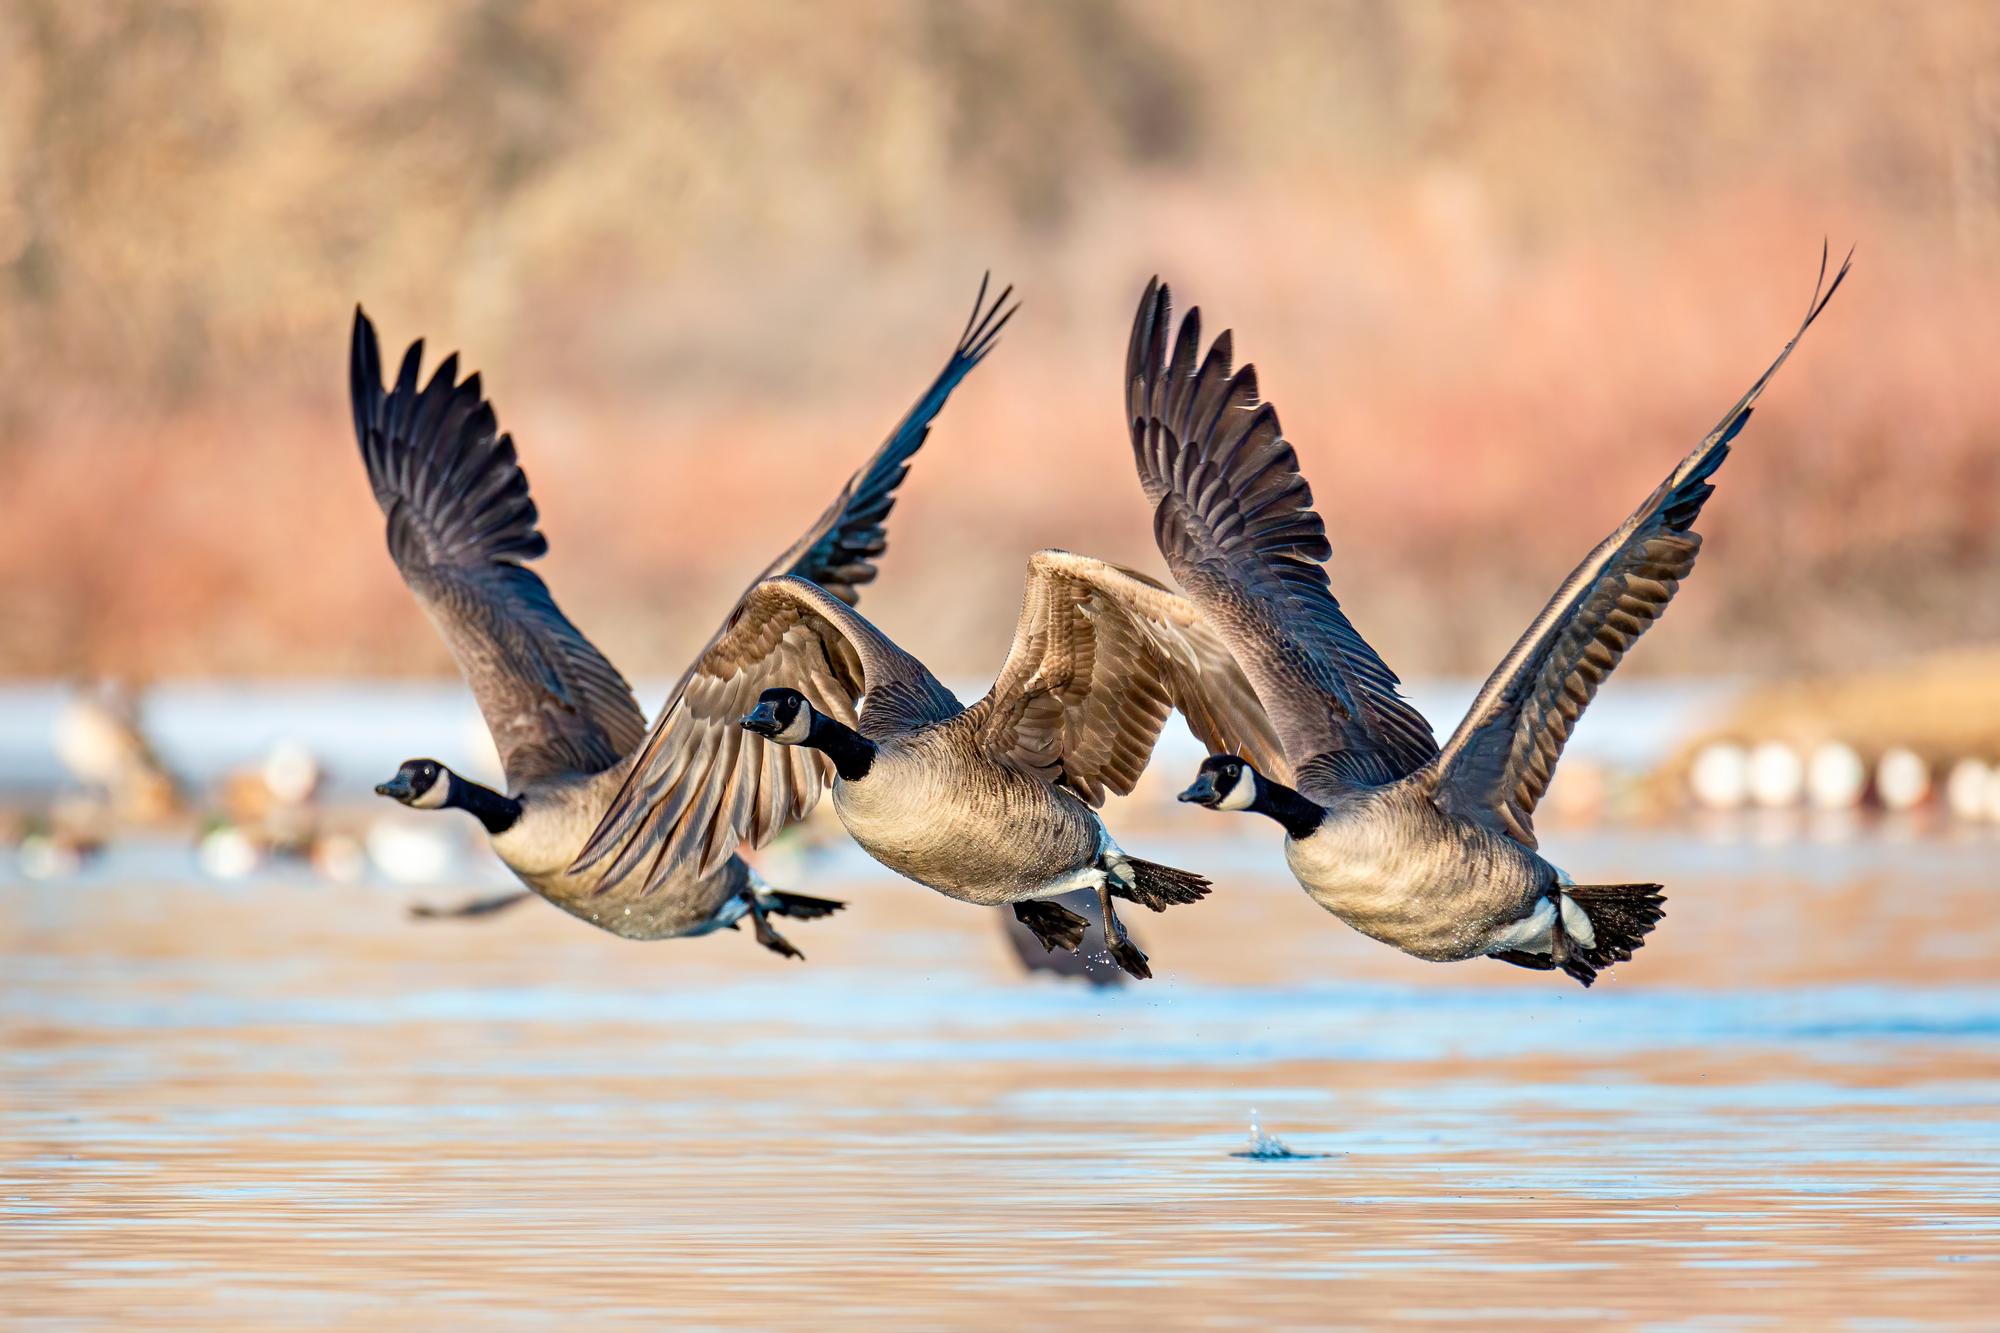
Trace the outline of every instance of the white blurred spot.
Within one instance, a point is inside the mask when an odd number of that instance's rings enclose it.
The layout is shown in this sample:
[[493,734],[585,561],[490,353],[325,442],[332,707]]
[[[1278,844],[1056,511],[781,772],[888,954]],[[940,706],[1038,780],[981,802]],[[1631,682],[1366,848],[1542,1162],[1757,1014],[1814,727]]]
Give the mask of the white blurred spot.
[[1876,767],[1876,794],[1885,809],[1899,812],[1912,810],[1923,803],[1931,791],[1931,776],[1929,766],[1923,758],[1907,748],[1897,747],[1884,752]]
[[1796,806],[1803,792],[1805,772],[1804,765],[1797,751],[1782,742],[1767,741],[1757,745],[1750,755],[1748,769],[1748,785],[1752,800],[1759,806],[1775,809]]
[[367,830],[366,847],[369,858],[388,879],[405,884],[432,884],[444,879],[451,868],[453,857],[450,839],[444,831],[416,826],[406,820],[394,816],[375,821]]
[[1806,784],[1809,801],[1814,808],[1823,811],[1851,809],[1861,803],[1867,784],[1867,768],[1861,757],[1852,746],[1837,741],[1824,743],[1814,748],[1807,763]]
[[1976,758],[1967,757],[1960,760],[1952,767],[1947,776],[1944,789],[1946,807],[1953,818],[1970,822],[1985,818],[1986,791],[1991,777],[1991,770],[1986,763]]
[[240,880],[255,871],[261,855],[248,835],[234,825],[222,825],[203,835],[197,847],[197,859],[204,872],[214,878],[225,880]]
[[1738,809],[1745,803],[1748,793],[1748,756],[1743,747],[1732,742],[1714,742],[1702,748],[1696,756],[1689,774],[1690,790],[1696,801],[1705,808],[1717,810]]
[[310,800],[319,787],[322,775],[318,761],[304,746],[293,740],[283,740],[276,744],[265,757],[262,766],[262,778],[273,799],[281,805],[300,805]]

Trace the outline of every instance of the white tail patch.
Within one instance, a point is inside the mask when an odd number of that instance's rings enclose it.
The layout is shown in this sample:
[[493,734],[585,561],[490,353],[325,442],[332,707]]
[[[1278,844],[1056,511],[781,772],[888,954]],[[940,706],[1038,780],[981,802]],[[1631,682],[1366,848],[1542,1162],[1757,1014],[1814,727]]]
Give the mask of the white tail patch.
[[1570,937],[1585,949],[1593,949],[1596,945],[1594,926],[1585,910],[1569,896],[1565,894],[1560,897],[1563,926]]
[[1556,917],[1556,906],[1545,898],[1538,901],[1534,911],[1528,916],[1517,920],[1495,934],[1488,951],[1516,951],[1545,954],[1550,952],[1552,928]]

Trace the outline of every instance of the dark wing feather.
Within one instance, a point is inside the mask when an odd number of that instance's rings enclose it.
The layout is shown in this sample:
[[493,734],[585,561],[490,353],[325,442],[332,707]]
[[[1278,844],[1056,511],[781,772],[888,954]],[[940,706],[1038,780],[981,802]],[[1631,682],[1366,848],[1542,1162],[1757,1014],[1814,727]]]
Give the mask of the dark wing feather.
[[877,577],[874,561],[886,548],[885,521],[894,504],[896,490],[908,473],[910,459],[926,441],[930,424],[958,384],[982,361],[1020,305],[1006,306],[1012,287],[1005,288],[990,305],[986,304],[990,274],[983,278],[973,309],[959,341],[942,370],[871,458],[852,476],[837,498],[795,545],[776,560],[760,579],[788,573],[813,581],[851,605],[858,601],[860,587]]
[[602,771],[636,748],[645,733],[645,719],[625,679],[561,612],[543,581],[522,563],[542,556],[548,547],[510,436],[499,434],[493,407],[483,398],[478,374],[457,381],[457,355],[447,357],[420,388],[421,340],[407,350],[393,386],[384,391],[376,330],[357,307],[351,348],[350,381],[356,433],[376,498],[385,516],[390,553],[403,577],[443,636],[478,702],[502,760],[510,788],[560,773]]
[[608,887],[640,873],[649,892],[677,874],[707,875],[726,862],[742,841],[758,847],[813,808],[825,783],[826,761],[816,751],[772,743],[738,725],[766,688],[798,688],[822,712],[877,740],[954,716],[962,711],[956,699],[917,661],[831,593],[802,579],[787,576],[761,582],[748,591],[722,630],[684,676],[572,869],[582,871],[607,861],[602,883]]
[[1134,323],[1127,364],[1127,406],[1137,469],[1154,513],[1155,538],[1177,580],[1221,635],[1262,700],[1301,784],[1319,794],[1395,780],[1422,767],[1437,751],[1429,724],[1398,691],[1398,678],[1352,626],[1334,596],[1323,564],[1332,552],[1292,446],[1284,439],[1274,406],[1261,401],[1253,367],[1231,372],[1232,335],[1223,331],[1198,364],[1200,312],[1190,309],[1170,347],[1171,292],[1156,279],[1147,288]]
[[1433,798],[1442,809],[1535,847],[1532,817],[1577,720],[1624,654],[1663,612],[1696,561],[1702,537],[1691,529],[1713,489],[1711,479],[1751,414],[1753,404],[1846,276],[1847,261],[1826,287],[1825,257],[1806,317],[1778,357],[1708,435],[1613,533],[1576,568],[1486,683],[1436,763]]
[[1278,780],[1290,780],[1286,761],[1256,695],[1221,640],[1191,601],[1129,570],[1063,551],[1042,551],[1031,558],[1021,614],[1010,654],[989,694],[977,705],[983,742],[995,755],[1050,782],[1060,782],[1097,807],[1109,792],[1129,795],[1146,766],[1169,714],[1177,708],[1210,750],[1243,754]]
[[[605,882],[616,883],[650,857],[649,889],[692,859],[707,873],[734,849],[723,845],[733,827],[757,846],[811,809],[820,792],[822,761],[808,752],[766,743],[735,725],[765,687],[787,685],[802,689],[830,716],[851,717],[853,709],[831,683],[857,661],[818,628],[792,629],[790,638],[759,645],[775,654],[773,679],[741,675],[759,622],[744,619],[763,588],[788,576],[816,584],[814,595],[852,605],[877,572],[873,559],[886,549],[885,522],[911,459],[926,440],[930,424],[958,384],[984,359],[1019,305],[1007,306],[1011,285],[988,304],[989,276],[983,279],[970,317],[945,367],[888,437],[805,534],[760,576],[678,682],[640,757],[573,866],[580,871],[613,857]],[[881,661],[899,663],[872,692],[862,731],[960,707],[953,696],[863,619],[852,617],[855,636],[883,645]],[[777,604],[771,615],[798,623],[799,612]],[[747,678],[761,682],[740,699]],[[824,686],[825,699],[804,681]]]

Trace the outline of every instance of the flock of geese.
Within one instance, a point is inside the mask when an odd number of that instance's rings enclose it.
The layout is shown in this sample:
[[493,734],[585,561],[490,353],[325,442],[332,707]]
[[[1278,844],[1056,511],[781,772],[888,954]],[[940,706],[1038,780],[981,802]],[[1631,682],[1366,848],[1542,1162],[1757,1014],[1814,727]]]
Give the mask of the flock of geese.
[[848,835],[888,869],[964,903],[1006,907],[1047,951],[1077,950],[1094,905],[1111,959],[1135,978],[1152,974],[1114,908],[1121,901],[1160,911],[1206,897],[1207,879],[1127,852],[1098,817],[1107,794],[1131,792],[1174,710],[1211,751],[1180,800],[1275,821],[1294,877],[1317,903],[1358,931],[1423,960],[1492,959],[1590,982],[1632,955],[1663,914],[1658,884],[1579,885],[1538,851],[1533,815],[1571,732],[1602,681],[1669,603],[1701,547],[1693,526],[1754,403],[1849,271],[1845,262],[1827,284],[1825,255],[1807,316],[1776,359],[1710,433],[1570,575],[1498,667],[1443,747],[1331,592],[1327,535],[1294,451],[1226,330],[1204,348],[1198,309],[1173,328],[1170,290],[1155,278],[1138,303],[1122,389],[1133,456],[1159,548],[1180,590],[1092,557],[1051,549],[1030,556],[1016,636],[988,694],[968,706],[854,608],[882,553],[896,490],[953,388],[988,354],[1016,309],[985,285],[943,370],[817,521],[753,582],[683,675],[651,729],[624,677],[565,616],[529,564],[548,549],[523,470],[474,373],[461,381],[455,354],[422,380],[419,340],[386,385],[375,329],[357,309],[350,362],[355,429],[398,570],[453,652],[504,762],[506,792],[473,783],[432,758],[410,759],[376,791],[417,809],[462,809],[482,823],[495,853],[529,889],[576,916],[629,939],[661,939],[747,926],[767,949],[800,957],[771,921],[823,917],[844,904],[768,885],[740,855],[808,814],[826,790]]

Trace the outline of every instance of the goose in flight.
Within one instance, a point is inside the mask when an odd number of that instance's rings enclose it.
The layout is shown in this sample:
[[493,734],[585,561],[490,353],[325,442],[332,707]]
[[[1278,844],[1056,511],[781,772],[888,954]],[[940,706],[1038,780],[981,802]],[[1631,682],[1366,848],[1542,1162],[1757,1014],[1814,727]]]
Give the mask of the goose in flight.
[[1109,792],[1131,792],[1172,709],[1212,748],[1253,754],[1282,773],[1284,760],[1255,697],[1224,645],[1188,600],[1131,571],[1059,550],[1033,555],[1012,649],[988,695],[966,708],[926,668],[830,591],[795,576],[767,580],[753,589],[671,699],[579,864],[610,876],[704,874],[743,839],[761,840],[775,812],[804,812],[830,781],[835,811],[856,841],[884,866],[950,897],[985,906],[1009,905],[1048,950],[1077,948],[1087,919],[1050,900],[1077,889],[1095,890],[1109,952],[1128,974],[1150,977],[1146,956],[1127,938],[1112,906],[1114,896],[1158,910],[1204,897],[1209,882],[1197,875],[1130,856],[1112,839],[1095,811]]
[[[707,934],[749,918],[759,943],[784,956],[802,956],[768,922],[769,915],[808,919],[838,911],[838,902],[771,888],[730,847],[701,865],[643,877],[571,871],[571,863],[628,774],[647,732],[645,718],[625,679],[559,609],[545,583],[526,566],[548,550],[511,437],[501,433],[476,373],[459,382],[453,354],[420,386],[421,340],[409,347],[393,384],[385,390],[375,328],[358,309],[352,339],[351,376],[355,428],[374,493],[386,520],[389,551],[402,576],[449,646],[480,708],[502,760],[508,791],[494,791],[429,758],[410,759],[376,792],[418,809],[462,809],[480,820],[497,855],[529,889],[581,919],[628,939],[653,939]],[[887,544],[883,525],[912,458],[953,389],[986,356],[1012,314],[1010,287],[989,304],[984,280],[971,317],[941,373],[816,522],[763,574],[813,577],[836,600],[855,601]],[[764,808],[750,827],[761,841],[806,811]],[[470,909],[486,913],[506,903],[487,898]]]
[[1660,885],[1579,885],[1539,854],[1532,817],[1569,735],[1601,683],[1663,610],[1693,566],[1702,539],[1692,528],[1754,403],[1847,274],[1846,262],[1827,286],[1824,261],[1805,320],[1774,362],[1671,474],[1575,569],[1480,691],[1470,711],[1440,752],[1427,722],[1398,691],[1398,678],[1353,627],[1329,588],[1326,531],[1272,406],[1260,400],[1253,368],[1231,371],[1231,334],[1224,331],[1199,361],[1199,311],[1190,310],[1170,345],[1170,292],[1155,279],[1142,298],[1128,353],[1127,405],[1138,472],[1155,513],[1155,538],[1177,580],[1226,640],[1272,720],[1297,779],[1289,781],[1243,755],[1213,753],[1179,799],[1216,809],[1255,811],[1282,825],[1289,868],[1315,901],[1359,931],[1417,957],[1441,962],[1488,956],[1525,968],[1563,971],[1587,987],[1602,969],[1630,957],[1663,914]]

